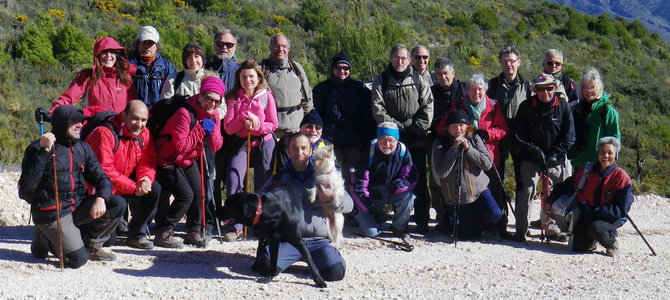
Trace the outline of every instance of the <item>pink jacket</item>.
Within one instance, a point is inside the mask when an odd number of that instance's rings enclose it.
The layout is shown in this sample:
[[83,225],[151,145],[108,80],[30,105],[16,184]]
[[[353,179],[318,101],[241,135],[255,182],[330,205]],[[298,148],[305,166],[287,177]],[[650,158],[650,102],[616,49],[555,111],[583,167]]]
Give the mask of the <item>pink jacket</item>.
[[245,121],[249,119],[249,112],[251,112],[259,118],[260,124],[259,128],[251,131],[251,136],[263,136],[274,132],[278,127],[278,120],[275,101],[271,92],[266,89],[262,89],[256,92],[251,99],[247,97],[243,89],[240,89],[235,100],[229,99],[226,100],[227,112],[224,118],[224,129],[230,135],[237,134],[238,137],[246,137],[248,131],[244,125]]
[[[118,113],[122,111],[130,100],[137,99],[137,93],[133,85],[126,86],[118,80],[115,67],[103,67],[103,76],[93,85],[89,85],[90,79],[95,69],[85,69],[79,72],[66,91],[61,95],[57,101],[52,104],[51,113],[57,107],[64,104],[75,105],[81,97],[86,97],[87,103],[83,106],[99,106],[107,110],[112,110]],[[125,55],[125,49],[121,46],[113,38],[102,38],[95,42],[94,51],[94,60],[101,53],[106,50],[117,50]],[[136,66],[128,63],[128,76],[132,76],[136,71]]]
[[198,101],[199,93],[186,100],[188,104],[194,109],[197,121],[195,126],[191,130],[190,126],[191,120],[190,115],[186,108],[181,108],[171,117],[167,121],[165,126],[159,135],[170,134],[169,138],[160,138],[155,140],[156,150],[158,158],[158,166],[163,166],[176,165],[183,168],[189,167],[200,155],[203,147],[202,141],[205,139],[205,130],[198,124],[207,117],[216,123],[212,133],[208,138],[212,151],[217,151],[222,147],[223,139],[220,129],[221,122],[216,108],[213,113],[209,114],[199,105]]

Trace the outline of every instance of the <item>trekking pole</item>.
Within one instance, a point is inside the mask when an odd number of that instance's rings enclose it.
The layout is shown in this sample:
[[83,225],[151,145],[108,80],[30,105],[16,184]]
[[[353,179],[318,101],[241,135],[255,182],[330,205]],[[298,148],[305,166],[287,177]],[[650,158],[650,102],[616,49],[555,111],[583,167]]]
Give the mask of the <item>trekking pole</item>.
[[544,241],[549,242],[547,236],[547,232],[548,212],[544,209],[545,200],[548,198],[549,180],[546,168],[540,175],[542,180],[541,185],[541,192],[542,194],[540,199],[541,201],[540,221],[541,233],[540,240],[544,242]]
[[[250,157],[251,151],[250,147],[251,141],[251,132],[252,131],[248,130],[247,137],[247,158],[246,171],[245,176],[246,174],[245,185],[245,192],[249,193],[250,187]],[[243,228],[243,234],[245,241],[248,235],[248,226],[245,225]]]
[[61,211],[58,192],[58,182],[56,166],[56,146],[57,145],[53,144],[52,160],[54,180],[54,190],[56,210],[57,236],[58,234],[59,259],[61,272],[64,268],[64,260],[62,238],[62,232],[61,221],[60,214],[61,216]]
[[495,164],[493,164],[493,168],[495,172],[497,177],[503,193],[504,201],[508,204],[511,211],[515,216],[515,210],[513,207],[511,200],[508,196],[507,192],[504,185],[504,182]]
[[631,224],[643,240],[650,250],[652,254],[652,256],[656,256],[657,255],[656,253],[650,244],[646,239],[642,233],[638,228],[632,219],[627,213],[626,216],[631,223]]
[[463,159],[464,145],[461,143],[459,146],[455,164],[456,174],[456,204],[454,210],[453,225],[452,234],[454,238],[454,246],[457,247],[458,235],[459,217],[458,215],[460,207],[461,193],[462,189],[461,174],[463,168],[462,163],[463,165]]
[[202,236],[205,241],[206,241],[206,224],[205,201],[205,196],[204,173],[204,153],[205,149],[204,140],[199,142],[202,144],[202,150],[200,156],[200,162],[201,196],[201,224]]
[[[210,173],[209,168],[207,157],[207,155],[203,155],[204,161],[204,166],[205,172],[207,175],[207,184],[206,189],[207,193],[206,193],[208,202],[211,198],[212,204],[214,201],[214,185],[213,180]],[[220,223],[219,219],[218,218],[215,213],[210,212],[210,213],[213,217],[216,224],[217,230],[217,234],[218,232],[220,242],[223,243],[223,238],[221,234]]]

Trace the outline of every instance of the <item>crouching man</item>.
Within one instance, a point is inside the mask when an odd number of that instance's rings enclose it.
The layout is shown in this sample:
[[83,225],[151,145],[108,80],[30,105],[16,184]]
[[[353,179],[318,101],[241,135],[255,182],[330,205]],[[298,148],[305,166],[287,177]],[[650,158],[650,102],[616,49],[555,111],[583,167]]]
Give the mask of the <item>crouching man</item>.
[[[84,265],[88,259],[100,261],[114,261],[116,257],[114,253],[102,249],[103,244],[109,239],[110,233],[114,231],[125,208],[126,202],[122,197],[112,196],[112,183],[103,170],[89,145],[79,140],[83,122],[87,117],[77,107],[70,105],[62,105],[54,110],[51,121],[53,130],[43,135],[39,140],[32,143],[26,150],[22,165],[22,172],[19,182],[19,196],[31,204],[31,210],[35,224],[35,233],[31,246],[32,255],[37,258],[46,258],[49,251],[59,257],[59,233],[57,228],[56,205],[55,199],[57,194],[61,209],[60,215],[62,248],[64,263],[67,267],[78,268]],[[93,187],[90,194],[87,188],[87,183]]]
[[390,217],[384,210],[385,205],[392,205],[394,209],[391,229],[394,234],[405,241],[409,238],[407,229],[410,213],[413,207],[415,196],[412,191],[418,180],[418,170],[413,164],[411,155],[404,144],[398,141],[400,132],[397,125],[392,122],[383,122],[378,126],[377,137],[366,149],[361,152],[351,187],[351,193],[359,212],[355,216],[359,223],[361,229],[366,236],[374,237],[381,233],[381,227]]
[[155,245],[148,239],[150,235],[148,225],[156,213],[161,187],[155,180],[156,170],[156,158],[155,149],[149,131],[146,127],[149,113],[146,105],[140,100],[133,100],[128,103],[122,113],[109,119],[111,127],[99,126],[88,135],[86,142],[90,144],[103,169],[112,181],[112,194],[121,196],[127,200],[131,214],[126,243],[130,247],[142,249],[151,249]]

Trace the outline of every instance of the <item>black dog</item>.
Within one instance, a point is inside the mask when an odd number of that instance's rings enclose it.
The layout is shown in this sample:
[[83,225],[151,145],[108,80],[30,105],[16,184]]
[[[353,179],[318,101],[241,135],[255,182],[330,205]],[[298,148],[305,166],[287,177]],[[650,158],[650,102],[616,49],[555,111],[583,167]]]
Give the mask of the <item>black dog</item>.
[[270,253],[270,270],[269,275],[258,279],[258,282],[267,283],[280,273],[277,266],[279,246],[279,242],[286,242],[298,249],[310,268],[316,287],[328,287],[316,267],[310,254],[302,238],[299,225],[303,220],[303,214],[302,201],[299,193],[294,186],[287,182],[277,182],[265,193],[260,194],[250,193],[237,193],[227,198],[224,205],[218,212],[220,219],[225,220],[229,225],[233,222],[240,223],[247,226],[251,226],[259,241],[255,266],[258,265],[259,258],[265,249],[265,245],[269,245]]

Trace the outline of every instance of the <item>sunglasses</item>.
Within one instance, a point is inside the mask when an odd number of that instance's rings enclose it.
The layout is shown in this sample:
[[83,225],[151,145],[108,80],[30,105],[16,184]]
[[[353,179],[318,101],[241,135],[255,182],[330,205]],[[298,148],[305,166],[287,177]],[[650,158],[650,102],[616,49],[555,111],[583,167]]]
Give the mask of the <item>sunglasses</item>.
[[339,71],[350,71],[350,67],[345,66],[345,67],[336,66],[335,69]]
[[554,87],[552,86],[548,86],[550,87],[536,87],[536,90],[539,92],[549,92],[554,90]]
[[215,45],[220,48],[225,48],[223,47],[230,49],[235,47],[237,45],[234,43],[220,42],[216,42]]
[[216,105],[221,105],[223,101],[224,100],[217,100],[209,96],[205,96],[204,99],[207,103],[214,103]]
[[421,56],[423,55],[415,55],[414,58],[418,60],[428,60],[429,58],[429,56],[425,55]]
[[322,126],[313,124],[307,124],[306,127],[307,129],[312,130],[312,129],[317,130],[321,130],[322,128]]
[[557,67],[562,65],[562,63],[560,62],[547,61],[545,64],[548,66],[555,66],[553,65],[557,66]]

